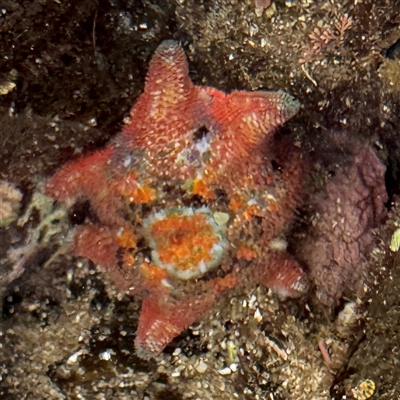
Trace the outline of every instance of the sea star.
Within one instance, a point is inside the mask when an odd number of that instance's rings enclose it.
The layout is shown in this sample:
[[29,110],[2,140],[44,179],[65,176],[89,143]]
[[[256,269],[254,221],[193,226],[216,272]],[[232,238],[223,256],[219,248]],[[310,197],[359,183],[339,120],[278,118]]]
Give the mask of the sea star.
[[299,296],[307,290],[307,277],[296,261],[277,248],[298,204],[304,164],[300,154],[289,143],[276,143],[271,134],[274,130],[297,112],[300,104],[285,92],[257,92],[235,91],[228,94],[213,88],[194,85],[188,76],[188,65],[182,48],[175,41],[165,41],[159,46],[151,60],[144,91],[130,111],[130,121],[105,149],[66,164],[47,182],[47,193],[69,205],[81,199],[88,200],[98,221],[88,221],[77,230],[72,248],[76,255],[85,257],[103,266],[119,289],[144,296],[135,345],[141,356],[154,355],[162,351],[171,340],[208,311],[223,293],[237,286],[263,284],[284,296]]

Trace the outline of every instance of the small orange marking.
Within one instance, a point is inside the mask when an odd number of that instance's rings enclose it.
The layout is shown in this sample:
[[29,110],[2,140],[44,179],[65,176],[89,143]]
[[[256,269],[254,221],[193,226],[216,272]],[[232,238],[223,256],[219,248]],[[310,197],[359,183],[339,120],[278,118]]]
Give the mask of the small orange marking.
[[254,204],[254,205],[249,206],[246,210],[247,213],[254,216],[260,215],[260,207],[258,205]]
[[271,212],[276,213],[280,211],[281,209],[280,205],[275,201],[270,201],[270,202],[267,207],[267,210]]
[[150,280],[155,280],[160,281],[166,278],[168,273],[164,270],[153,264],[149,263],[142,263],[139,268],[141,272],[145,279]]
[[134,171],[130,171],[127,177],[124,177],[123,181],[118,183],[117,189],[120,194],[125,197],[128,197],[131,202],[137,204],[144,204],[148,203],[152,201],[156,198],[156,191],[150,187],[145,185],[141,185],[138,181],[138,174]]
[[243,214],[244,218],[248,221],[251,221],[254,216],[262,216],[260,208],[258,205],[254,204],[255,205],[249,205],[251,206],[247,207]]
[[132,192],[130,197],[131,197],[134,203],[139,204],[145,204],[155,200],[156,196],[156,194],[155,190],[147,186],[138,186],[137,189]]
[[125,253],[123,258],[124,266],[125,267],[128,269],[130,269],[133,265],[135,260],[134,256],[130,253],[126,252],[128,253]]
[[205,199],[209,199],[212,200],[216,199],[216,196],[213,190],[208,187],[202,179],[195,179],[193,183],[193,188],[192,190],[193,194],[199,195]]
[[238,284],[238,280],[236,275],[232,273],[222,278],[216,278],[215,282],[215,286],[217,290],[217,291],[221,292],[225,290],[231,289],[237,285]]
[[131,170],[128,175],[128,179],[137,181],[138,177],[138,173],[137,175],[136,171]]
[[239,259],[245,259],[246,261],[250,261],[255,258],[257,257],[257,255],[255,251],[248,246],[244,245],[237,250],[236,257]]
[[229,207],[232,211],[236,213],[242,207],[244,202],[243,199],[238,196],[235,196],[230,200]]
[[116,243],[121,247],[126,248],[136,248],[136,239],[134,234],[133,231],[128,228],[123,228],[122,232],[118,233],[115,239]]
[[208,182],[215,182],[217,178],[217,173],[216,175],[215,171],[214,171],[207,169],[206,168],[203,172],[203,173],[206,178]]

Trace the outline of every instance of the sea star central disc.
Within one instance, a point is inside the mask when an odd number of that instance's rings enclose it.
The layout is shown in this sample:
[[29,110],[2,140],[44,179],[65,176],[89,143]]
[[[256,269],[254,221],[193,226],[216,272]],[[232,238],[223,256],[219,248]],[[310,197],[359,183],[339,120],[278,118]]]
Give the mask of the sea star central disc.
[[149,243],[152,249],[152,261],[158,266],[167,270],[171,275],[184,280],[198,278],[217,266],[221,260],[228,243],[223,232],[225,226],[219,226],[215,221],[209,209],[203,208],[194,211],[190,208],[162,211],[152,215],[145,220],[144,224]]

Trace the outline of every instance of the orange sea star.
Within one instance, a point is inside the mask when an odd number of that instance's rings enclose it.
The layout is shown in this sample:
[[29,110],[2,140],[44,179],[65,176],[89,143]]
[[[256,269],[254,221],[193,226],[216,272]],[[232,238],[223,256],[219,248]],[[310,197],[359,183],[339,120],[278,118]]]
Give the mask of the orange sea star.
[[[130,111],[130,121],[105,149],[66,164],[47,183],[47,193],[57,199],[71,204],[80,199],[88,200],[98,221],[86,223],[77,229],[73,249],[75,253],[102,265],[120,290],[144,296],[135,345],[140,355],[156,355],[176,336],[210,309],[222,294],[237,285],[262,283],[284,296],[297,296],[307,290],[307,278],[294,259],[272,245],[284,232],[298,203],[304,164],[300,155],[291,145],[275,142],[271,136],[273,130],[297,112],[300,104],[285,92],[255,92],[237,91],[227,94],[213,88],[194,85],[189,78],[187,62],[182,48],[174,41],[165,41],[158,48],[150,63],[144,91]],[[280,167],[273,168],[273,161]]]

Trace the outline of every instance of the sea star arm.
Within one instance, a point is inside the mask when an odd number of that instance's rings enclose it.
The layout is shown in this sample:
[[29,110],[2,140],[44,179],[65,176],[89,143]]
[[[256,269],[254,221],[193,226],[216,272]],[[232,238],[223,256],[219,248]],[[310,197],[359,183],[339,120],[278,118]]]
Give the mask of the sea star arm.
[[282,299],[299,297],[307,292],[309,284],[307,275],[297,262],[297,261],[285,253],[274,252],[269,254],[267,263],[263,265],[261,264],[255,268],[260,270],[254,276],[258,276],[259,282],[265,286],[271,289]]
[[229,157],[235,154],[240,157],[251,154],[257,148],[267,135],[271,133],[280,125],[296,114],[301,104],[288,94],[282,91],[272,92],[260,91],[256,92],[238,91],[234,91],[227,95],[217,89],[206,87],[202,89],[212,97],[212,105],[208,110],[215,120],[215,125],[220,141],[226,149],[226,155],[220,155]]
[[201,125],[204,113],[209,97],[206,93],[200,93],[199,88],[192,83],[188,73],[188,65],[184,51],[175,41],[167,40],[158,47],[150,62],[145,85],[144,91],[130,111],[130,123],[125,127],[118,143],[124,147],[144,149],[153,154],[159,151],[168,151],[168,147],[173,147],[180,138],[191,132]]
[[234,273],[210,281],[202,287],[201,293],[190,294],[178,296],[173,296],[167,291],[162,292],[159,290],[154,292],[143,300],[137,333],[135,343],[138,355],[145,358],[153,356],[161,352],[172,340],[186,329],[205,315],[215,304],[221,295],[227,291],[238,285],[238,276]]
[[159,296],[155,295],[147,297],[143,300],[135,344],[138,355],[145,358],[153,356],[161,352],[167,345],[173,339],[181,333],[202,316],[210,309],[215,302],[215,297],[211,294],[199,296],[188,296],[180,300],[175,301],[167,295]]
[[110,146],[103,150],[98,151],[90,155],[82,157],[76,160],[69,162],[59,169],[48,181],[46,187],[46,193],[56,199],[65,201],[70,200],[74,201],[82,197],[89,198],[100,191],[99,190],[105,181],[106,176],[105,169],[111,157],[113,150]]

